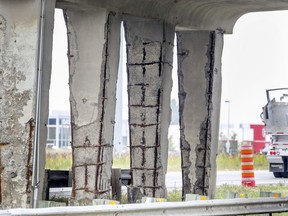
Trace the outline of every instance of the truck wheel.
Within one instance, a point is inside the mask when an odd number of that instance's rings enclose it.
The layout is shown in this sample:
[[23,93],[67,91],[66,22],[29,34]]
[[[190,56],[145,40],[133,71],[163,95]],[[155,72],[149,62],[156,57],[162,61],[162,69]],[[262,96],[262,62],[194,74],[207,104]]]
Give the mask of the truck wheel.
[[282,175],[283,178],[288,178],[288,172],[283,172]]
[[282,173],[280,172],[273,172],[274,177],[277,178],[282,178]]

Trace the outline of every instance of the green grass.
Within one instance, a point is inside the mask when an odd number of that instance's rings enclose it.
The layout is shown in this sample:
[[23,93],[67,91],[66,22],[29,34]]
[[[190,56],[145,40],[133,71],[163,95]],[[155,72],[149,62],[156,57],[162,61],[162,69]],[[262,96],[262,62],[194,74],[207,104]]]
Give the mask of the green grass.
[[72,168],[72,156],[71,149],[61,149],[57,150],[51,149],[47,149],[46,152],[46,164],[45,168],[47,169],[56,170],[68,170]]
[[[216,189],[215,199],[227,199],[229,198],[227,194],[229,192],[241,194],[246,194],[244,195],[248,198],[259,198],[260,196],[260,192],[266,192],[281,193],[282,198],[283,197],[287,197],[288,195],[288,189],[287,184],[262,185],[261,185],[254,187],[250,187],[239,185],[231,185],[223,184],[225,185],[217,186]],[[182,191],[176,189],[167,193],[167,201],[170,202],[181,202],[182,200]],[[121,202],[122,204],[126,204],[127,202],[127,194],[123,194]]]
[[[46,169],[59,170],[67,170],[71,169],[72,165],[72,156],[71,149],[60,149],[62,150],[47,149],[46,158]],[[226,170],[229,171],[236,170],[240,170],[240,159],[241,159],[240,155],[233,156],[226,154],[219,154],[216,159],[217,165],[217,170],[222,171]],[[181,172],[181,157],[177,154],[172,154],[174,155],[169,155],[168,160],[168,172]],[[126,169],[130,167],[130,161],[129,154],[125,154],[121,155],[115,155],[113,158],[113,167],[116,168],[126,168]],[[268,170],[268,162],[265,155],[254,155],[254,170]]]
[[217,187],[216,189],[216,193],[215,198],[218,199],[223,199],[228,198],[227,196],[227,192],[232,192],[240,194],[241,193],[246,194],[248,198],[259,198],[260,196],[260,192],[266,192],[281,193],[282,198],[283,197],[287,197],[288,195],[288,189],[287,184],[284,184],[280,183],[282,184],[264,185],[259,185],[255,187],[250,187],[239,185],[229,185],[225,184]]
[[268,161],[267,160],[266,155],[258,155],[254,157],[254,165],[256,170],[267,170],[269,167]]
[[180,155],[178,155],[172,154],[174,155],[169,155],[168,158],[168,166],[167,168],[168,172],[177,172],[179,171],[180,173],[181,169],[181,159]]
[[[228,185],[224,184],[226,185],[217,186],[216,189],[215,199],[223,199],[227,198],[227,193],[229,192],[246,194],[248,198],[253,198],[260,197],[260,191],[267,192],[281,193],[282,197],[288,197],[288,188],[286,184],[268,185],[261,185],[254,187],[249,187],[234,185]],[[72,155],[71,150],[67,149],[63,149],[59,150],[48,149],[46,155],[46,169],[61,170],[67,170],[71,169],[72,163]],[[217,157],[217,168],[219,171],[224,170],[240,170],[240,156],[232,156],[225,154],[219,154]],[[114,156],[113,161],[113,168],[129,168],[130,162],[129,154],[125,154],[127,155]],[[181,171],[180,167],[181,165],[181,159],[180,155],[169,155],[168,164],[168,172],[173,172]],[[256,170],[268,170],[268,163],[265,155],[254,155],[254,166]],[[172,202],[178,202],[182,201],[182,194],[181,190],[174,190],[169,192],[167,196],[167,201]],[[121,203],[127,203],[127,195],[123,195],[122,198]],[[283,216],[288,215],[288,213],[281,213],[272,215],[279,216]]]
[[217,165],[217,170],[240,170],[240,156],[231,156],[227,154],[219,154],[216,159]]
[[125,153],[127,154],[117,155],[113,156],[113,168],[117,168],[128,169],[130,168],[130,157],[129,153]]
[[[217,170],[221,171],[225,170],[229,171],[236,170],[240,170],[240,166],[241,156],[239,155],[233,156],[226,154],[219,154],[217,157],[216,161],[217,163]],[[268,162],[266,158],[266,155],[263,155],[255,154],[253,160],[254,158],[254,169],[257,170],[267,170],[269,166],[268,167]]]
[[168,192],[167,197],[167,201],[170,202],[178,202],[182,201],[182,191],[180,190],[174,190],[170,192]]
[[[241,194],[245,194],[247,198],[259,198],[260,196],[260,192],[266,192],[281,193],[282,198],[283,197],[287,197],[288,195],[288,189],[287,184],[281,184],[265,185],[261,185],[254,187],[250,187],[239,185],[231,185],[223,184],[225,185],[217,186],[216,189],[215,199],[227,199],[229,198],[227,194],[229,192],[231,192]],[[181,190],[174,190],[170,192],[169,192],[167,197],[167,201],[173,201],[175,202],[182,201],[182,194]]]

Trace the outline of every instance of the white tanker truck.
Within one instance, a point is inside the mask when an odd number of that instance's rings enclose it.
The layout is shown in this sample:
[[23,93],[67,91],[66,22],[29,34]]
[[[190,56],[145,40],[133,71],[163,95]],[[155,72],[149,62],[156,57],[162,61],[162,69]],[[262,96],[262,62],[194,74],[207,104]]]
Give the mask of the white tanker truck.
[[264,131],[265,137],[270,136],[269,150],[267,153],[267,159],[269,163],[269,171],[273,173],[276,178],[288,178],[288,88],[280,88],[276,89],[272,89],[266,90],[267,100],[267,104],[263,107],[263,111],[261,114],[261,118],[265,125]]

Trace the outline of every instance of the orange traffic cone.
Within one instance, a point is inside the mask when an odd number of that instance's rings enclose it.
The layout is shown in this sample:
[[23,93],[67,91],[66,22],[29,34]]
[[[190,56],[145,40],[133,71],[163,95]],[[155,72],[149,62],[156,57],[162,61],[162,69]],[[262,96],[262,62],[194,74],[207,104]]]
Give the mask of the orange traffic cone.
[[253,149],[251,144],[243,144],[241,147],[241,163],[242,181],[242,185],[246,186],[255,187],[254,167],[253,158]]

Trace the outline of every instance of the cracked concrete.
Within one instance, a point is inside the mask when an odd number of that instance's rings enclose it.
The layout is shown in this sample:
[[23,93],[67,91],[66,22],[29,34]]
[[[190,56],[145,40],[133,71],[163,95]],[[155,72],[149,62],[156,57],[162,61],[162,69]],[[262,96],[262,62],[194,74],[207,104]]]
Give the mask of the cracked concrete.
[[113,148],[113,140],[115,117],[116,93],[116,87],[118,68],[120,40],[120,17],[118,14],[101,9],[94,11],[79,11],[66,9],[64,13],[67,27],[68,41],[69,75],[70,97],[72,124],[73,176],[72,198],[83,201],[91,204],[93,198],[110,198],[110,181],[112,168]]
[[172,65],[174,30],[173,27],[161,21],[140,19],[135,20],[131,17],[126,17],[124,22],[127,47],[127,57],[129,121],[131,158],[132,182],[132,187],[141,188],[142,192],[145,196],[162,197],[166,197],[166,189],[164,180],[167,167],[168,141],[167,139],[170,120],[170,96],[172,85],[171,73],[172,69]]
[[[0,6],[0,130],[0,196],[1,208],[24,207],[29,207],[31,192],[32,166],[33,148],[35,148],[34,138],[35,134],[35,115],[37,67],[38,42],[41,5],[40,1],[22,2],[1,1]],[[45,52],[42,62],[43,77],[41,90],[42,94],[39,102],[43,108],[41,116],[38,123],[40,134],[39,142],[40,143],[40,158],[45,158],[46,132],[46,125],[48,114],[48,102],[50,79],[52,42],[52,37],[55,2],[51,0],[46,4],[45,13],[45,25],[44,30],[43,45]],[[43,183],[42,179],[44,172],[45,160],[39,161],[40,171],[40,185],[38,197],[41,197],[42,187]],[[30,8],[34,8],[33,12]]]
[[218,140],[218,130],[220,110],[221,88],[221,66],[222,44],[223,36],[221,32],[199,31],[187,31],[185,32],[177,32],[178,54],[179,100],[180,124],[180,139],[182,162],[183,192],[183,196],[188,193],[194,193],[208,196],[213,198],[215,194],[216,178],[216,159]]
[[[30,127],[28,122],[34,117],[34,98],[36,74],[35,66],[36,64],[37,36],[39,17],[40,5],[38,2],[12,2],[1,2],[0,13],[0,123],[0,184],[0,196],[1,208],[26,207],[30,201],[29,197],[31,190],[31,157],[33,134],[33,127]],[[31,7],[39,10],[35,10],[31,11]]]
[[[236,20],[245,13],[256,11],[279,10],[288,9],[288,3],[282,0],[257,0],[244,3],[238,0],[216,1],[205,0],[201,1],[186,0],[178,1],[162,0],[135,1],[93,0],[82,1],[76,0],[58,0],[57,5],[66,9],[65,15],[69,41],[68,57],[70,66],[70,96],[72,115],[73,163],[73,198],[91,201],[95,197],[100,198],[109,196],[112,159],[116,83],[119,52],[120,13],[125,14],[128,64],[129,119],[131,148],[132,186],[141,188],[144,195],[162,197],[166,195],[164,178],[166,174],[168,142],[167,137],[170,118],[170,102],[172,57],[174,30],[173,26],[177,25],[178,30],[185,28],[187,32],[178,32],[179,85],[180,118],[183,182],[183,193],[197,193],[215,197],[216,159],[221,90],[221,60],[223,41],[223,33],[231,33]],[[35,130],[40,127],[40,157],[45,158],[46,121],[48,114],[48,97],[50,81],[52,38],[55,0],[48,0],[44,17],[40,15],[40,1],[0,1],[0,198],[1,208],[26,207],[31,193],[32,164]],[[42,66],[43,73],[40,99],[41,109],[40,120],[35,119],[35,106],[37,66]],[[39,22],[41,16],[45,21],[43,45],[44,50],[43,65],[38,65],[37,60],[38,51]],[[44,160],[40,160],[40,176],[43,176]],[[131,17],[127,14],[141,16],[146,18]],[[40,178],[40,193],[43,182]]]

